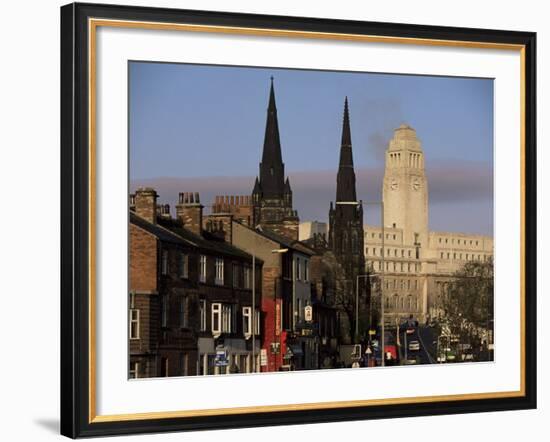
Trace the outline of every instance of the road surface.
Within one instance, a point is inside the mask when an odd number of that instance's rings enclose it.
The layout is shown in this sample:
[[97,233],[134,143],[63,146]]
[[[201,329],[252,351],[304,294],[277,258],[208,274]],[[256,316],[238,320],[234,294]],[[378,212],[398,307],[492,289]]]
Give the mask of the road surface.
[[[424,326],[418,326],[412,334],[407,335],[405,330],[401,331],[400,334],[401,354],[404,359],[417,359],[417,364],[431,364],[436,363],[436,347],[434,343],[435,335],[432,328]],[[412,351],[407,348],[411,341],[418,341],[421,349]]]

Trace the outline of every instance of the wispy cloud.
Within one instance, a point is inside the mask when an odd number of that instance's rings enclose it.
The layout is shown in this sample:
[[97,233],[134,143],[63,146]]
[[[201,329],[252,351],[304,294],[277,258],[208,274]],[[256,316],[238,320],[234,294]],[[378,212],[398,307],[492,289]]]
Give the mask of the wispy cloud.
[[[467,232],[492,234],[493,224],[493,171],[491,166],[478,163],[462,161],[430,163],[427,172],[429,187],[430,215],[430,225],[433,230],[458,230]],[[173,205],[177,202],[178,192],[199,192],[203,204],[209,209],[216,195],[247,195],[251,193],[255,177],[251,176],[226,177],[222,176],[196,178],[176,177],[163,177],[131,181],[131,192],[142,186],[154,187],[159,194],[159,201]],[[293,172],[290,176],[294,199],[294,207],[298,210],[301,220],[327,220],[330,201],[334,200],[336,189],[336,170]],[[383,172],[381,168],[356,168],[358,198],[368,201],[380,200]],[[378,219],[377,210],[369,209],[367,222],[375,224]]]
[[359,121],[363,122],[364,128],[354,126],[353,132],[365,130],[367,143],[365,147],[372,157],[379,162],[384,160],[388,142],[392,137],[394,129],[404,122],[404,114],[401,101],[396,98],[374,99],[364,97],[363,99],[354,101],[353,113],[355,121]]

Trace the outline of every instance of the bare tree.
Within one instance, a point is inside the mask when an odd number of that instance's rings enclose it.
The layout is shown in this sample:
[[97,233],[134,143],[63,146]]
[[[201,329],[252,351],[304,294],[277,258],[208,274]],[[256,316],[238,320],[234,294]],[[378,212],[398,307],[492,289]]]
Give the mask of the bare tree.
[[442,306],[445,320],[450,328],[452,334],[459,337],[461,343],[469,344],[474,348],[479,348],[482,339],[488,344],[488,338],[492,333],[494,313],[494,268],[492,258],[485,261],[469,261],[460,269],[454,273],[448,287],[447,293],[443,295]]

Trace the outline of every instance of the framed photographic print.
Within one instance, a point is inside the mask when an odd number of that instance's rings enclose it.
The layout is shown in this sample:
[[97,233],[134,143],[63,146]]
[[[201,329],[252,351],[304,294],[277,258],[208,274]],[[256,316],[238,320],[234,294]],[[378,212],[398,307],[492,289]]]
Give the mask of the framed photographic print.
[[535,33],[89,4],[71,4],[61,8],[61,147],[62,151],[61,312],[61,434],[71,437],[226,428],[536,408]]

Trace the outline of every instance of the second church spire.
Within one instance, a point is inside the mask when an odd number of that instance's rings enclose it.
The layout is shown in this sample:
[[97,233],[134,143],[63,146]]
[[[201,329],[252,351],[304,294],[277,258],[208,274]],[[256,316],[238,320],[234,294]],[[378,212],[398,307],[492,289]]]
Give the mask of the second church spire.
[[346,96],[344,106],[344,111],[342,131],[342,136],[338,174],[337,175],[337,183],[336,202],[354,202],[357,200],[355,183],[356,181],[353,164],[353,159],[350,124],[348,100]]

